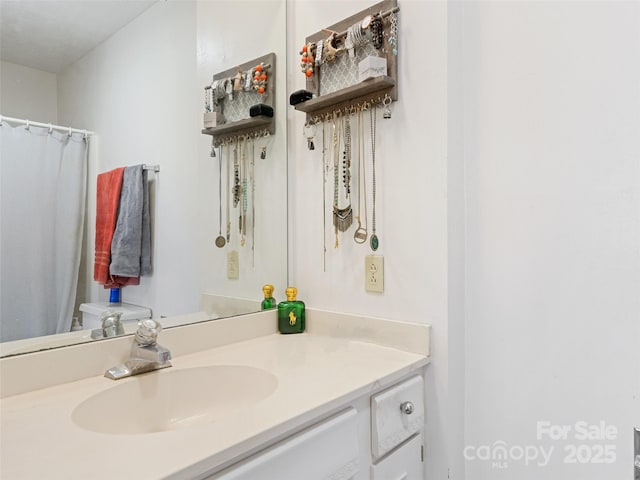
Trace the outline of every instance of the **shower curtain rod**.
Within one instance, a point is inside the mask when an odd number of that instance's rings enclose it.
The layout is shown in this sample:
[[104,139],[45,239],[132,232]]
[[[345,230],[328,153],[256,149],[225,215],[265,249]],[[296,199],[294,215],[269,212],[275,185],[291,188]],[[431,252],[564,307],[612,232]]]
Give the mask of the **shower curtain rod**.
[[94,135],[95,132],[79,129],[74,128],[55,125],[48,123],[36,122],[28,120],[9,117],[3,116],[0,115],[0,122],[5,121],[9,123],[13,123],[25,125],[28,127],[31,126],[49,128],[49,133],[53,130],[57,130],[72,133],[79,133],[85,135]]

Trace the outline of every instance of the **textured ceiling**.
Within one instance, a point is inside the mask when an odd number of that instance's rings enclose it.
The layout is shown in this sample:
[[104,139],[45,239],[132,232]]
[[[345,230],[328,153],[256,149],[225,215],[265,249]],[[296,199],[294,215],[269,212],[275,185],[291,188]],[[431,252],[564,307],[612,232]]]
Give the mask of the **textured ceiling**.
[[69,1],[47,0],[0,0],[0,60],[54,73],[58,73],[73,63],[154,4],[157,0],[77,0]]

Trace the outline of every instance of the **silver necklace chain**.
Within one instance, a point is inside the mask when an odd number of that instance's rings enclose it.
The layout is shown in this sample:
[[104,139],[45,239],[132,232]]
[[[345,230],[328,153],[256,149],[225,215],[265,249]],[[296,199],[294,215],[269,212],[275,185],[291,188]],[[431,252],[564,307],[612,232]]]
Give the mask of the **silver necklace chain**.
[[377,117],[376,107],[372,106],[370,111],[371,125],[371,144],[372,166],[372,234],[370,240],[370,245],[373,251],[377,250],[379,246],[379,240],[376,234],[376,190],[377,192],[376,183],[376,132],[377,128],[376,121]]

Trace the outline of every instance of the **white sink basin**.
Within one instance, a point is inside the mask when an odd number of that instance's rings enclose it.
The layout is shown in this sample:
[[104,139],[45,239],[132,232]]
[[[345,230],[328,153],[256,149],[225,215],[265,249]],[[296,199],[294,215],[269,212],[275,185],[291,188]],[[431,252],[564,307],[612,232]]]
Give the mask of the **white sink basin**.
[[221,365],[178,370],[168,369],[131,377],[89,398],[77,406],[72,413],[74,423],[84,429],[100,433],[121,434],[146,434],[181,429],[213,422],[229,414],[258,403],[273,393],[277,385],[277,378],[266,371],[252,367],[232,365]]

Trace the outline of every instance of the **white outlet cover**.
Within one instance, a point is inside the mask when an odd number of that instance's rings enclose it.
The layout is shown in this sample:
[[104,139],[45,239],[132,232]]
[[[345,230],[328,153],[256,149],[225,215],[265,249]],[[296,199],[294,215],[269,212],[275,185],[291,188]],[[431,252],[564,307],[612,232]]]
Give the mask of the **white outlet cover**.
[[384,293],[384,270],[383,255],[367,255],[365,258],[365,287],[366,291],[377,293]]
[[227,254],[227,278],[234,280],[239,278],[239,257],[238,252],[234,250]]

